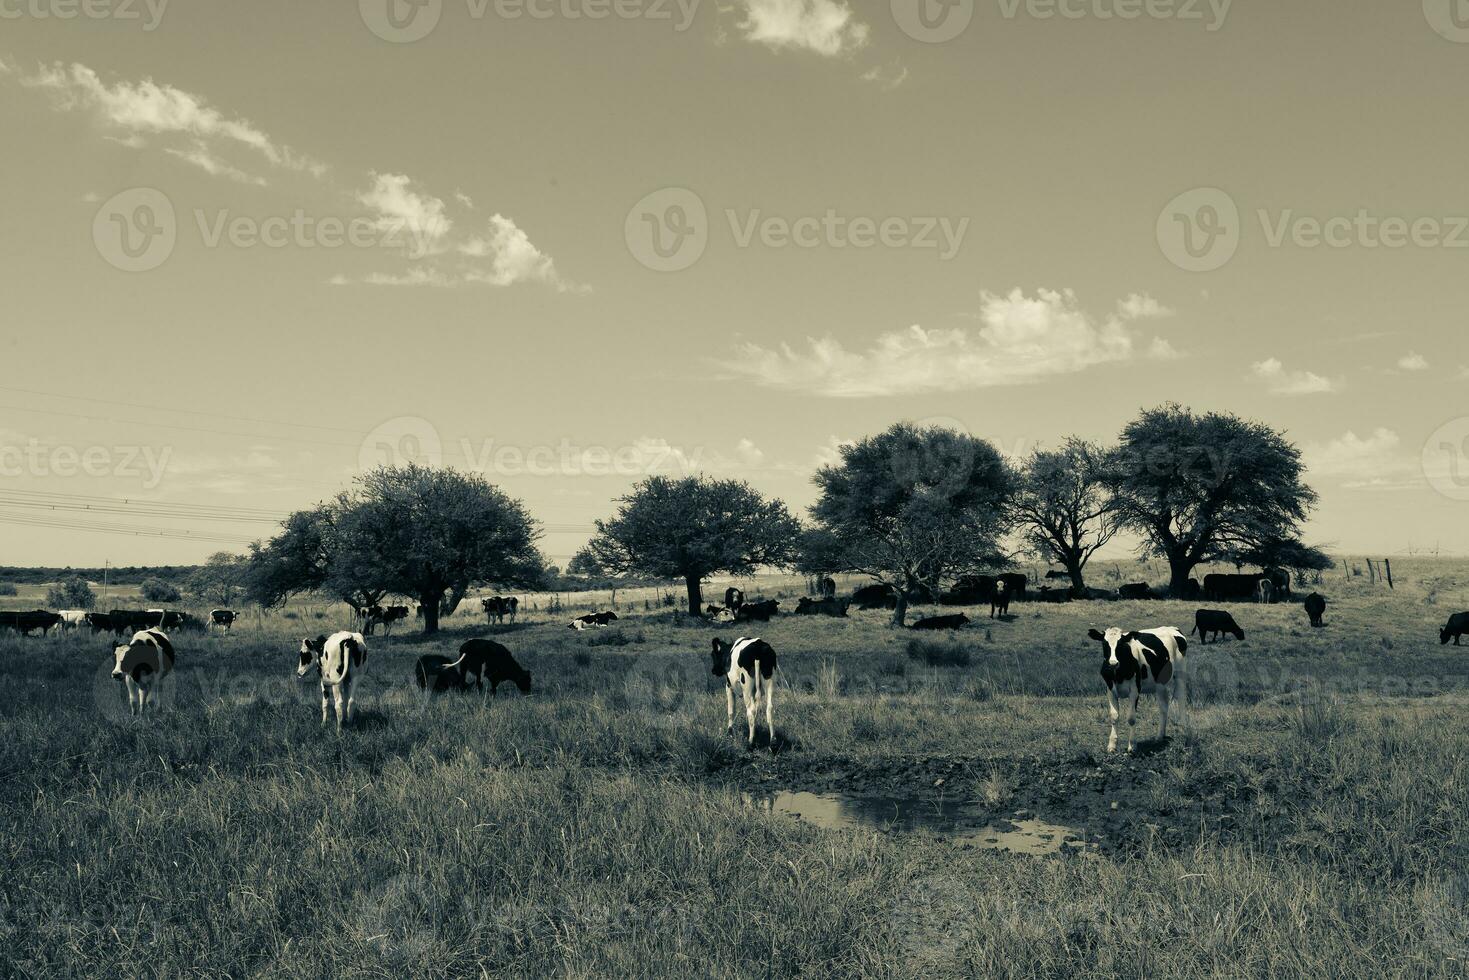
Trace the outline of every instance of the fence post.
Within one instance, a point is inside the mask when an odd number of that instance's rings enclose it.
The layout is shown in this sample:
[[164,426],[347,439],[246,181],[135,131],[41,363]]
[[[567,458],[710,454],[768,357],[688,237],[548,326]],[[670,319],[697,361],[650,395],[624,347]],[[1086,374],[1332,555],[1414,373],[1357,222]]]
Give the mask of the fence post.
[[1386,576],[1390,589],[1394,589],[1394,587],[1391,569],[1390,559],[1384,559],[1384,564],[1386,572]]

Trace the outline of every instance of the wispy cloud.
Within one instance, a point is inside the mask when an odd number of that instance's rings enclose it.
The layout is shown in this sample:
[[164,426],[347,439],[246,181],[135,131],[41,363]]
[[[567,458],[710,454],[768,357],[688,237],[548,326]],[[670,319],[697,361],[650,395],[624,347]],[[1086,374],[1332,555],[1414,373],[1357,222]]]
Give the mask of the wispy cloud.
[[1430,364],[1424,356],[1416,352],[1410,351],[1397,361],[1398,368],[1404,371],[1414,372],[1427,370]]
[[180,158],[214,176],[221,176],[242,183],[260,186],[268,183],[264,178],[251,175],[240,169],[222,161],[211,152],[204,142],[197,142],[189,149],[167,148],[165,152]]
[[1251,377],[1255,380],[1264,383],[1271,393],[1283,395],[1303,395],[1335,392],[1340,389],[1341,383],[1307,370],[1287,370],[1281,361],[1274,357],[1255,363],[1251,366]]
[[525,282],[537,282],[553,286],[560,291],[584,291],[586,287],[567,281],[559,275],[551,258],[535,246],[513,220],[497,213],[491,217],[488,236],[472,238],[459,248],[462,254],[473,259],[488,259],[488,264],[473,265],[464,275],[465,281],[488,283],[499,287]]
[[870,27],[856,18],[849,6],[840,0],[739,0],[745,15],[739,26],[746,39],[776,49],[793,49],[810,51],[826,57],[848,56],[868,44]]
[[[830,397],[855,397],[1021,385],[1133,358],[1139,339],[1129,317],[1120,312],[1097,321],[1081,309],[1072,291],[1039,290],[1033,298],[1016,289],[1005,295],[981,293],[980,329],[926,329],[918,325],[881,335],[866,351],[850,351],[833,337],[808,338],[802,350],[783,345],[773,350],[749,343],[738,349],[731,360],[721,362],[730,374],[766,386],[793,389]],[[1137,312],[1132,319],[1164,315],[1163,308],[1141,297],[1124,300],[1120,308]],[[1177,356],[1167,343],[1149,348],[1153,356]]]
[[875,65],[862,73],[860,77],[863,81],[872,82],[885,91],[890,91],[897,88],[907,80],[909,73],[906,67],[895,61],[891,63],[882,65]]
[[1311,477],[1339,480],[1344,488],[1371,490],[1401,490],[1423,486],[1426,480],[1418,457],[1404,451],[1399,435],[1391,429],[1380,426],[1364,437],[1349,430],[1341,436],[1322,443],[1307,444],[1302,451],[1303,461]]
[[418,258],[439,252],[454,224],[446,215],[444,202],[439,198],[413,188],[410,178],[402,174],[372,173],[370,187],[358,195],[358,201],[372,211],[376,228],[389,238],[402,243],[412,257]]

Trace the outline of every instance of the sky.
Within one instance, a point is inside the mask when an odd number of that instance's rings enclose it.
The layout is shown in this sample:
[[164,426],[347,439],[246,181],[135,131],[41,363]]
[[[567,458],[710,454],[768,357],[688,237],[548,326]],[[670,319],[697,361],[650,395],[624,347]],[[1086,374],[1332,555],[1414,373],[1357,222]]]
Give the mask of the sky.
[[1458,0],[1392,4],[1242,0],[378,0],[308,4],[283,0],[0,0],[0,358],[0,565],[185,564],[271,534],[274,520],[346,488],[365,467],[411,459],[483,471],[545,523],[544,552],[562,564],[640,477],[695,472],[745,479],[802,513],[812,500],[811,473],[843,444],[905,420],[969,430],[1016,458],[1074,435],[1108,443],[1140,410],[1169,402],[1268,421],[1301,449],[1320,499],[1305,538],[1344,553],[1469,552],[1469,352],[1463,340],[1469,303],[1469,135],[1455,110],[1469,84],[1469,6]]

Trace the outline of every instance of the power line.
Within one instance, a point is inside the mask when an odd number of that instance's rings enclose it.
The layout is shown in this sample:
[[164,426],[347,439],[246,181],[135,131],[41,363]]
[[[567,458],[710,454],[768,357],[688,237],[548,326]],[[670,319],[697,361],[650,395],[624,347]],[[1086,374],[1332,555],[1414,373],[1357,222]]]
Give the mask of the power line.
[[91,396],[65,394],[5,385],[0,385],[0,390],[39,396],[91,402],[167,413],[217,418],[225,420],[342,432],[355,435],[360,435],[358,430],[349,428],[245,416],[238,416],[175,407],[168,407],[98,398]]
[[123,498],[14,488],[3,488],[0,493],[11,495],[36,503],[75,506],[117,507],[122,506],[173,511],[179,512],[177,516],[210,516],[232,519],[258,519],[281,520],[287,515],[276,510],[230,505],[196,504],[179,501],[153,500],[138,498]]
[[136,525],[91,523],[42,518],[0,512],[0,524],[103,533],[124,534],[135,536],[232,544],[249,544],[253,538],[198,533],[184,529],[159,528]]

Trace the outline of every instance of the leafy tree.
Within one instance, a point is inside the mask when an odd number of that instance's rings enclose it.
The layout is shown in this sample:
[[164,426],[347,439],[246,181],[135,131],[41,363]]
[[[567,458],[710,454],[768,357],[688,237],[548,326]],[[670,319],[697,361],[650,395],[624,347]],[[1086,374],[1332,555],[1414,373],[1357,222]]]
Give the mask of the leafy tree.
[[334,557],[334,566],[363,562],[366,575],[393,593],[417,598],[424,609],[424,634],[438,632],[441,601],[452,609],[474,584],[492,584],[498,587],[535,588],[544,576],[544,560],[535,546],[541,532],[520,501],[514,500],[478,475],[411,464],[401,467],[381,467],[365,475],[347,507],[337,518],[337,537],[347,546]]
[[1295,577],[1299,583],[1306,582],[1309,572],[1322,572],[1335,567],[1336,561],[1320,549],[1305,544],[1297,539],[1265,540],[1237,551],[1233,556],[1236,563],[1257,565],[1263,569],[1283,569],[1296,573]]
[[745,482],[695,477],[676,479],[654,475],[636,485],[628,496],[621,498],[619,511],[612,520],[596,522],[597,534],[586,547],[587,556],[579,567],[597,568],[614,575],[639,574],[661,579],[681,579],[685,582],[689,613],[697,616],[702,610],[702,580],[715,573],[752,574],[761,566],[784,565],[793,557],[795,540],[801,528],[780,500],[767,500]]
[[230,607],[244,591],[246,574],[249,568],[248,560],[245,556],[224,552],[217,552],[209,557],[206,562],[191,574],[188,581],[188,589],[193,595],[206,602]]
[[182,594],[176,586],[159,578],[149,578],[143,582],[140,590],[144,599],[155,602],[177,602],[182,598]]
[[818,526],[838,543],[843,567],[895,586],[898,595],[893,624],[904,625],[909,597],[925,586],[932,590],[944,579],[997,561],[1010,503],[1015,490],[1016,476],[991,444],[972,436],[941,427],[921,428],[900,422],[881,434],[841,448],[841,463],[820,468],[813,479],[820,494],[811,512]]
[[1230,558],[1263,542],[1299,539],[1299,528],[1318,497],[1304,481],[1299,450],[1271,427],[1228,414],[1198,414],[1172,404],[1144,412],[1124,429],[1119,446],[1109,454],[1103,481],[1113,497],[1119,522],[1143,537],[1143,550],[1169,562],[1172,594],[1183,596],[1192,570],[1201,563]]
[[47,593],[46,604],[50,609],[82,609],[89,610],[95,607],[97,598],[86,579],[81,576],[73,576],[61,580],[51,586]]
[[1103,481],[1105,454],[1098,446],[1072,437],[1060,450],[1035,452],[1024,464],[1014,510],[1029,549],[1044,560],[1063,566],[1071,578],[1073,594],[1084,594],[1084,569],[1090,558],[1121,530],[1113,500]]

